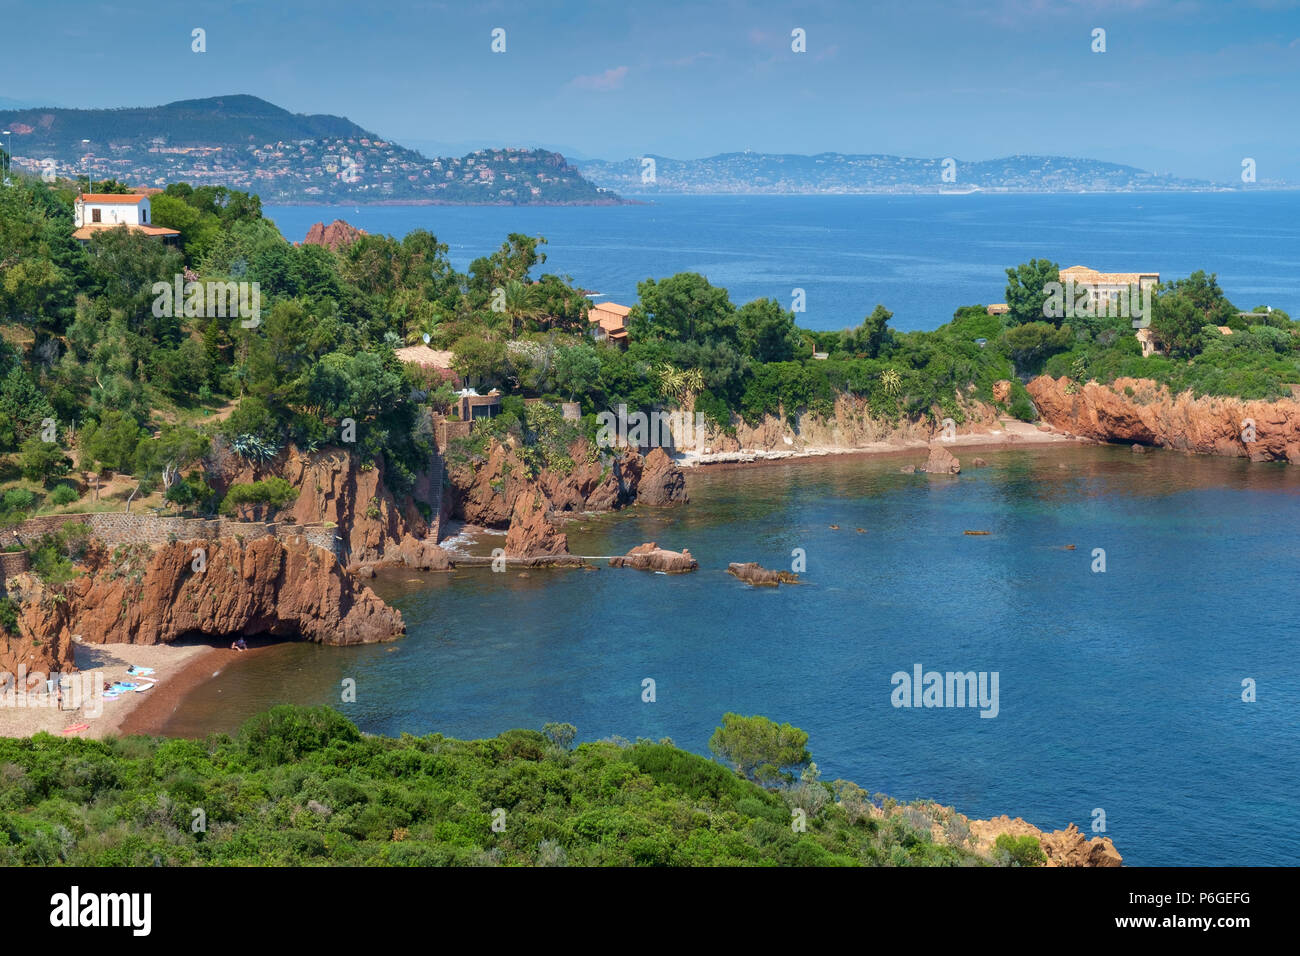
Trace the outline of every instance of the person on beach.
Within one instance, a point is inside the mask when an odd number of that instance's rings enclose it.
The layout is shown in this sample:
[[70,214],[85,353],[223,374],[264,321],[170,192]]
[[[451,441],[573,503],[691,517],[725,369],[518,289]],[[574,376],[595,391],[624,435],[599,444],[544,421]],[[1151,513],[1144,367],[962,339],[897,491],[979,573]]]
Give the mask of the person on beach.
[[246,640],[241,637],[232,642],[231,648],[241,652],[247,649]]

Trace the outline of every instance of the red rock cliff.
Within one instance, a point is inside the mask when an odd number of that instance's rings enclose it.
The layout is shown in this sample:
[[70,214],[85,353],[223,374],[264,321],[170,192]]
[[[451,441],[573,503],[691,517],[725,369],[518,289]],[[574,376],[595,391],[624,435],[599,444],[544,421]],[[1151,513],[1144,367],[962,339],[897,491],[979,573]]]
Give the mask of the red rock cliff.
[[448,474],[451,496],[451,513],[475,525],[500,528],[508,526],[519,496],[535,490],[542,495],[548,512],[609,511],[635,501],[658,506],[688,501],[684,475],[662,449],[656,448],[643,457],[631,450],[610,465],[603,464],[584,441],[575,442],[568,452],[575,464],[567,473],[543,469],[534,481],[514,449],[493,440],[481,459],[448,459]]
[[[1256,461],[1286,461],[1300,464],[1300,404],[1292,399],[1270,402],[1218,397],[1195,397],[1189,392],[1173,396],[1166,387],[1149,380],[1122,378],[1109,385],[1090,383],[1067,395],[1068,380],[1039,376],[1026,386],[1042,418],[1055,428],[1100,441],[1129,442],[1155,445],[1204,454],[1249,458]],[[1253,423],[1253,441],[1242,440],[1250,435],[1249,423]]]
[[[345,572],[331,554],[304,542],[264,537],[246,544],[232,538],[178,542],[151,551],[146,545],[108,551],[96,547],[87,556],[86,572],[61,589],[50,589],[28,573],[10,580],[9,593],[20,603],[22,632],[53,648],[53,664],[72,669],[72,637],[77,634],[84,643],[168,643],[184,635],[201,634],[219,637],[264,634],[302,638],[326,644],[348,645],[392,640],[405,632],[401,615]],[[205,549],[202,570],[195,570],[195,549]]]

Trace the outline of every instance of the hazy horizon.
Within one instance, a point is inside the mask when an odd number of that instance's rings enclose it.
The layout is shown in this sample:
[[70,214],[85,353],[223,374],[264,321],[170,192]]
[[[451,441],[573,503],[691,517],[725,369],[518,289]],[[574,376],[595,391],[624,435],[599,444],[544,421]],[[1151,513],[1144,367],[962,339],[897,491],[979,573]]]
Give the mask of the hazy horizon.
[[[161,105],[176,100],[249,92],[294,112],[339,114],[393,141],[408,145],[545,145],[578,158],[619,159],[648,154],[690,159],[741,151],[813,155],[824,152],[985,159],[1016,155],[1075,155],[1181,177],[1223,182],[1236,179],[1246,156],[1257,161],[1258,181],[1300,180],[1300,139],[1295,90],[1300,88],[1300,0],[1259,0],[1229,4],[1184,0],[1099,0],[1048,4],[1035,0],[942,4],[924,0],[904,8],[836,2],[725,2],[702,10],[679,2],[608,8],[579,3],[530,4],[489,1],[470,10],[432,0],[359,4],[346,0],[265,4],[200,0],[182,10],[158,0],[122,0],[110,8],[75,0],[54,21],[43,7],[16,7],[6,15],[11,34],[41,41],[10,44],[0,62],[0,100],[81,108]],[[136,28],[129,38],[109,37],[104,11]],[[204,29],[205,53],[192,52],[194,29]],[[505,52],[492,52],[495,29],[504,30]],[[805,52],[792,50],[794,30],[803,30]],[[1105,30],[1105,52],[1094,52],[1096,30]],[[160,87],[159,61],[171,66]]]

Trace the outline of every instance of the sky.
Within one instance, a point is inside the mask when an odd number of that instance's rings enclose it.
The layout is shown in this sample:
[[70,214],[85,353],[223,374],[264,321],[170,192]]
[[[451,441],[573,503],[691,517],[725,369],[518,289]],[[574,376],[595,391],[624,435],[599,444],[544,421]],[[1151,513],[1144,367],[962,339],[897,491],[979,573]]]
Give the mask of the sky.
[[[294,112],[340,114],[383,137],[425,151],[458,153],[483,146],[546,146],[580,158],[621,159],[651,154],[687,159],[732,151],[879,153],[978,160],[1023,153],[1091,157],[1190,178],[1239,182],[1243,158],[1255,159],[1257,180],[1300,182],[1300,0],[951,0],[769,2],[762,0],[568,2],[388,0],[120,0],[94,4],[62,0],[53,5],[0,1],[0,106],[121,107],[235,93],[254,94]],[[192,30],[206,32],[206,53],[192,52]],[[804,31],[806,52],[792,50],[794,30]],[[504,52],[493,52],[493,30],[504,30]],[[1094,52],[1096,30],[1104,30],[1104,52]]]

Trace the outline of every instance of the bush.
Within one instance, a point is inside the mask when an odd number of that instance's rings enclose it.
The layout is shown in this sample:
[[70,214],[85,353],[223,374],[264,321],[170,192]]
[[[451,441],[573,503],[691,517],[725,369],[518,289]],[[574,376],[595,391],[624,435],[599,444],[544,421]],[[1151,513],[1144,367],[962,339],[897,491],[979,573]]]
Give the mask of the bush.
[[18,635],[18,606],[14,600],[6,595],[0,598],[0,630],[11,635]]
[[57,443],[44,441],[38,437],[33,437],[24,442],[21,449],[20,467],[23,477],[30,481],[50,482],[66,475],[71,470],[71,462]]
[[1030,835],[1025,835],[1017,838],[1005,833],[998,836],[994,846],[995,854],[1005,861],[1006,865],[1025,867],[1042,865],[1046,860],[1046,856],[1038,839]]
[[78,500],[80,495],[76,488],[69,484],[64,483],[59,485],[54,488],[50,495],[50,500],[54,505],[61,506],[65,506]]
[[233,514],[237,507],[244,504],[264,504],[274,509],[279,509],[296,499],[298,493],[287,480],[279,477],[274,477],[248,484],[235,484],[231,486],[220,506],[220,514],[227,515]]
[[3,511],[29,511],[35,506],[37,499],[36,495],[30,489],[18,487],[10,489],[3,494]]

